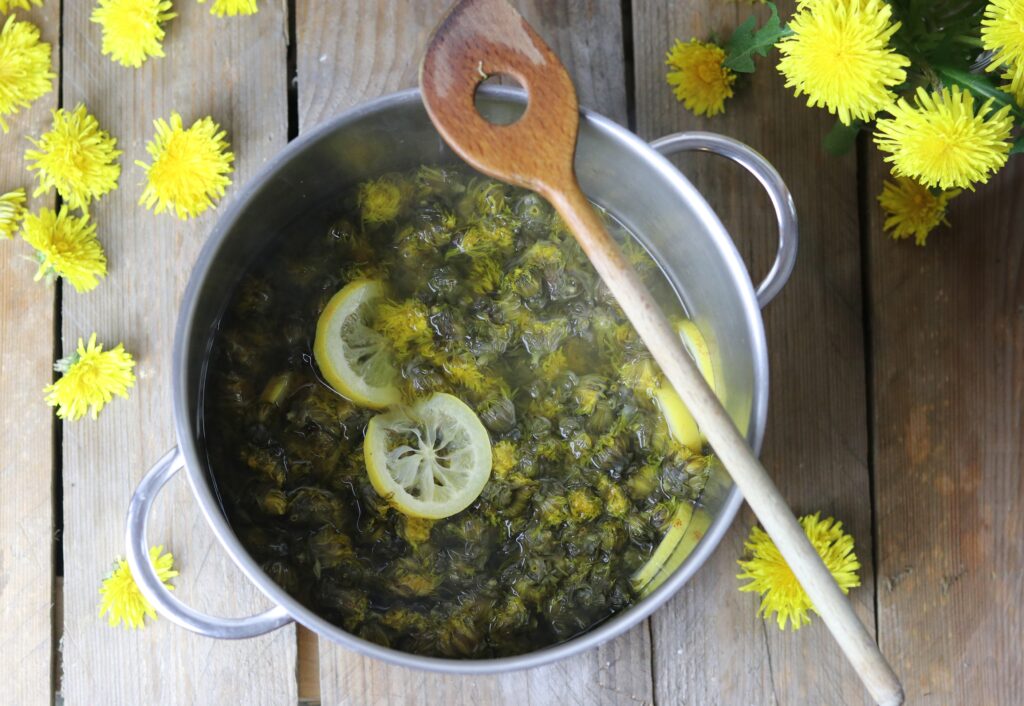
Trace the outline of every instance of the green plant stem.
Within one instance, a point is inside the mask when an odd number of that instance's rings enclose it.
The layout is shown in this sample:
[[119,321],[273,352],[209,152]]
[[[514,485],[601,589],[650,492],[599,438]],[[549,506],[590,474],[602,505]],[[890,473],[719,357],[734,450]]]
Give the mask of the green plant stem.
[[980,38],[966,35],[958,35],[952,38],[954,42],[960,44],[985,49],[984,44]]

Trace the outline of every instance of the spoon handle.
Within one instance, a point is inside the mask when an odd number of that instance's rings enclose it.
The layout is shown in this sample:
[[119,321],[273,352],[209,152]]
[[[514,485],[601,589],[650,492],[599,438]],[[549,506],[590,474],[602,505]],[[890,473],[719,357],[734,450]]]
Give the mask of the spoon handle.
[[904,696],[900,682],[800,526],[783,497],[700,373],[672,326],[608,232],[574,179],[563,179],[557,188],[548,188],[544,194],[563,218],[669,381],[693,415],[707,439],[810,598],[815,608],[877,703],[887,706],[901,704]]

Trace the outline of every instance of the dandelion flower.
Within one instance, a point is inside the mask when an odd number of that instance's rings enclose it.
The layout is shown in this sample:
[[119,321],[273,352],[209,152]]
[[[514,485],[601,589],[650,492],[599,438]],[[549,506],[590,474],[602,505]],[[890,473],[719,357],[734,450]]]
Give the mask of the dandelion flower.
[[777,45],[782,55],[777,68],[786,78],[786,86],[795,89],[796,96],[807,95],[807,105],[827,108],[830,113],[837,115],[842,123],[849,125],[855,120],[871,120],[880,111],[891,105],[896,98],[892,88],[904,82],[907,76],[903,68],[910,65],[910,60],[894,51],[888,43],[900,25],[891,21],[891,7],[881,0],[837,0],[833,2],[804,2],[788,24],[793,34],[781,40]]
[[25,213],[24,205],[26,200],[25,189],[19,188],[0,196],[0,239],[11,239]]
[[149,209],[156,205],[155,213],[159,214],[171,207],[182,221],[197,216],[214,206],[214,199],[221,199],[232,180],[227,176],[233,171],[232,164],[234,157],[225,139],[226,133],[209,117],[198,119],[189,129],[183,129],[182,117],[174,111],[169,123],[161,119],[154,121],[156,136],[146,147],[153,160],[151,165],[135,162],[146,170],[147,184],[139,202]]
[[132,371],[135,363],[131,355],[125,351],[120,342],[113,350],[103,351],[102,345],[96,345],[96,334],[92,333],[87,347],[79,337],[77,349],[72,355],[57,362],[55,370],[62,373],[62,377],[44,389],[47,405],[57,407],[58,418],[76,421],[88,414],[95,420],[104,406],[111,401],[114,394],[124,398],[128,397],[127,390],[135,385],[135,377]]
[[973,189],[974,182],[986,183],[991,174],[997,171],[1005,164],[1010,147],[1009,139],[1013,121],[1009,114],[1010,105],[992,113],[993,99],[987,100],[976,113],[973,94],[955,86],[931,94],[918,87],[915,107],[902,98],[890,111],[894,117],[876,121],[875,141],[881,150],[890,154],[885,161],[893,163],[893,175],[912,177],[926,186],[947,189],[956,187]]
[[693,38],[688,44],[677,40],[666,56],[666,63],[671,69],[665,77],[672,88],[675,96],[689,110],[695,114],[710,117],[724,112],[724,101],[734,95],[732,87],[737,75],[723,65],[726,56],[723,49],[712,43],[703,43]]
[[30,10],[30,4],[38,7],[42,5],[43,0],[0,0],[0,12],[7,13],[14,9]]
[[68,207],[64,204],[57,215],[52,209],[42,209],[38,215],[26,214],[22,224],[22,238],[35,249],[40,266],[34,279],[61,277],[68,281],[78,292],[87,292],[96,287],[99,279],[106,276],[106,257],[96,236],[95,225],[90,223],[87,215],[80,218],[68,215]]
[[51,70],[51,48],[48,43],[40,42],[40,30],[29,22],[17,21],[12,14],[6,21],[0,33],[0,128],[6,133],[10,129],[4,117],[15,114],[52,89],[52,81],[56,76]]
[[[210,9],[210,13],[219,17],[227,16],[250,15],[258,13],[257,0],[214,0]],[[200,4],[204,4],[207,0],[198,0]]]
[[126,67],[138,68],[150,57],[164,57],[162,42],[166,33],[161,25],[175,17],[170,0],[99,0],[89,20],[102,26],[102,54],[110,56],[112,60]]
[[1019,0],[991,0],[986,7],[982,24],[981,39],[985,49],[995,52],[987,71],[994,71],[1002,67],[1007,69],[1002,77],[1010,81],[1010,85],[1006,87],[1014,96],[1018,104],[1024,105],[1024,3]]
[[[111,573],[104,579],[99,590],[101,597],[99,617],[108,614],[108,623],[112,628],[122,624],[133,629],[145,626],[144,618],[148,615],[152,620],[157,618],[156,611],[147,599],[141,593],[132,575],[127,561],[118,558]],[[150,547],[149,554],[150,560],[160,580],[169,591],[175,588],[168,581],[179,574],[173,568],[173,556],[170,552],[163,554],[163,546]]]
[[394,221],[402,207],[403,195],[400,186],[391,178],[387,176],[361,183],[358,190],[358,202],[364,223],[375,224]]
[[925,245],[928,234],[940,224],[949,225],[945,218],[946,208],[949,201],[961,193],[960,189],[949,190],[936,193],[912,179],[900,176],[894,181],[886,181],[878,200],[887,216],[883,228],[891,232],[893,239],[902,239],[914,236],[917,245]]
[[[760,593],[762,598],[758,614],[767,620],[774,612],[780,629],[785,629],[788,620],[793,631],[810,622],[808,611],[815,610],[813,605],[774,543],[763,530],[754,526],[745,545],[752,555],[750,560],[737,562],[745,572],[738,575],[738,579],[750,579],[750,583],[741,586],[739,590]],[[800,518],[800,523],[811,542],[844,593],[861,584],[857,572],[861,566],[854,552],[854,539],[842,531],[842,523],[829,518],[820,521],[820,513]]]
[[84,105],[80,104],[72,111],[58,109],[53,111],[53,123],[51,131],[43,134],[40,140],[28,138],[37,149],[26,151],[25,159],[34,162],[27,167],[31,171],[37,171],[38,186],[33,195],[38,196],[54,187],[70,208],[80,208],[87,214],[89,203],[116,188],[121,166],[115,161],[122,152],[116,149],[116,139],[100,128],[96,118],[88,113]]

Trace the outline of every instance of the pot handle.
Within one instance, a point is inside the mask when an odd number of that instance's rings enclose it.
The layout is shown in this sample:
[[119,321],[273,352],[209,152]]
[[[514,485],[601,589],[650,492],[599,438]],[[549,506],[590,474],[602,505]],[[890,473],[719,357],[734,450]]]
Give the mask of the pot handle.
[[179,626],[208,637],[228,639],[250,638],[275,630],[293,621],[284,607],[278,606],[258,615],[240,618],[229,618],[209,616],[194,610],[173,596],[161,582],[150,562],[146,534],[148,515],[153,502],[163,487],[184,465],[184,459],[176,446],[161,458],[147,473],[138,486],[129,503],[126,532],[128,562],[133,576],[141,592],[160,613]]
[[798,237],[798,226],[796,208],[791,195],[781,176],[763,156],[745,144],[735,139],[714,133],[695,131],[668,135],[649,143],[651,147],[666,157],[682,151],[705,151],[727,158],[743,167],[753,175],[767,191],[776,212],[779,231],[779,245],[775,260],[767,276],[756,288],[756,296],[762,309],[774,299],[787,282],[794,268],[797,253]]

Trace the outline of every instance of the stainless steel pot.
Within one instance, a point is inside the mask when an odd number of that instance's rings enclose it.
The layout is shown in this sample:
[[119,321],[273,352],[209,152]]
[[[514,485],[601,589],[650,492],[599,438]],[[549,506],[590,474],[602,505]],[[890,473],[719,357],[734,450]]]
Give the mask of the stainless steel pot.
[[[674,594],[707,559],[736,515],[742,498],[724,470],[714,471],[701,500],[712,521],[702,540],[668,580],[640,602],[571,641],[514,657],[484,660],[456,660],[422,657],[386,648],[355,637],[306,608],[275,584],[249,555],[232,530],[220,506],[201,447],[197,422],[208,351],[217,323],[236,283],[265,245],[290,234],[297,221],[360,180],[386,172],[454,158],[431,125],[416,89],[379,98],[349,111],[290,144],[222,215],[199,256],[182,302],[173,349],[173,405],[178,444],[148,472],[131,499],[127,521],[128,562],[142,592],[165,618],[196,633],[219,638],[255,637],[296,620],[326,638],[357,651],[401,665],[451,672],[485,673],[533,667],[572,655],[615,637],[644,619]],[[778,293],[791,273],[796,253],[796,214],[790,195],[776,171],[752,149],[729,138],[703,132],[671,135],[649,145],[622,127],[594,113],[583,110],[576,163],[583,190],[643,241],[708,339],[722,402],[756,451],[761,446],[767,408],[768,368],[761,309]],[[184,468],[200,508],[224,548],[249,579],[276,605],[265,613],[247,618],[213,618],[184,605],[161,585],[148,560],[146,525],[149,509],[162,486]],[[770,273],[755,292],[742,261],[722,224],[696,189],[663,155],[690,150],[708,151],[728,157],[753,173],[768,191],[776,211],[781,234],[778,255]],[[509,122],[520,113],[526,97],[519,91],[497,88],[480,92],[479,110],[496,122]]]

